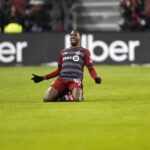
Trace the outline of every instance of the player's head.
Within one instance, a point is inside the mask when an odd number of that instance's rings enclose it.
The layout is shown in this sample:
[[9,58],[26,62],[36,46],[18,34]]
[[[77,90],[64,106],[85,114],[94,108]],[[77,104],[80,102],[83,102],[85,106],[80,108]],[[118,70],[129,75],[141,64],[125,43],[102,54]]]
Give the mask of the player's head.
[[75,30],[71,31],[70,36],[70,41],[72,46],[78,46],[80,42],[80,35],[78,31],[73,31]]

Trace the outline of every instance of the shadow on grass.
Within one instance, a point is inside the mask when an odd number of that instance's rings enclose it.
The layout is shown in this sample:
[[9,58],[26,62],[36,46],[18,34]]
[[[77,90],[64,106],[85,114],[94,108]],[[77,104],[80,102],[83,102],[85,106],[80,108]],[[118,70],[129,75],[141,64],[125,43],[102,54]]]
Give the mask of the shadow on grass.
[[9,104],[13,103],[11,104],[16,103],[23,103],[21,104],[26,103],[41,104],[45,103],[43,104],[56,103],[96,103],[111,102],[124,102],[131,101],[133,100],[121,99],[96,99],[92,100],[85,100],[81,102],[77,101],[60,101],[46,102],[41,101],[43,100],[39,101],[40,100],[36,101],[0,101],[0,105],[1,104],[11,103]]

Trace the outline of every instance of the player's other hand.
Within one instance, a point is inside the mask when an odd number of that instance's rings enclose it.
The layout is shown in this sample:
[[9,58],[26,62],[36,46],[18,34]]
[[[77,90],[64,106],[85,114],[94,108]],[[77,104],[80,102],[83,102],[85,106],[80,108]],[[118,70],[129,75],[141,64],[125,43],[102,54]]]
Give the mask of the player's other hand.
[[96,85],[97,84],[101,84],[102,83],[102,79],[100,77],[96,77],[95,80]]
[[34,76],[30,79],[32,80],[36,83],[38,83],[44,80],[44,77],[43,76],[39,76],[34,74],[31,74]]

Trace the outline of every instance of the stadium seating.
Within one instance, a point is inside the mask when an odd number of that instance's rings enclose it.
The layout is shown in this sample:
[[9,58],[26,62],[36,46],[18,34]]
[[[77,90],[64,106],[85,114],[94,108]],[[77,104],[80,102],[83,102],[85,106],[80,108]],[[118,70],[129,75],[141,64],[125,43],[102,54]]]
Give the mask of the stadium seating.
[[119,4],[120,6],[120,0],[83,0],[73,5],[72,9],[73,15],[73,25],[74,29],[88,30],[91,31],[95,30],[116,31],[120,30],[119,23],[121,17],[120,16],[120,9]]

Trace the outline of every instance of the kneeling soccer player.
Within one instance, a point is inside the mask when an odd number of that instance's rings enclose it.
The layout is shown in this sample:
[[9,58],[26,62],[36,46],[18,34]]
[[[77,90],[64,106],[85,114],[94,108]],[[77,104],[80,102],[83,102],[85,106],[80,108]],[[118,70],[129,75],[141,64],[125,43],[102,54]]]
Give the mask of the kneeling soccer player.
[[80,46],[80,36],[79,32],[75,31],[71,31],[70,38],[71,46],[72,47],[61,50],[59,55],[58,62],[58,69],[53,72],[43,76],[41,76],[33,74],[32,80],[36,83],[40,82],[44,80],[53,78],[58,76],[58,77],[51,85],[46,93],[44,97],[44,102],[54,102],[61,98],[66,100],[67,101],[83,101],[83,87],[82,83],[83,75],[83,67],[86,65],[92,78],[95,80],[95,83],[100,84],[101,82],[101,78],[97,76],[97,74],[93,66],[90,53],[89,50],[84,48]]

